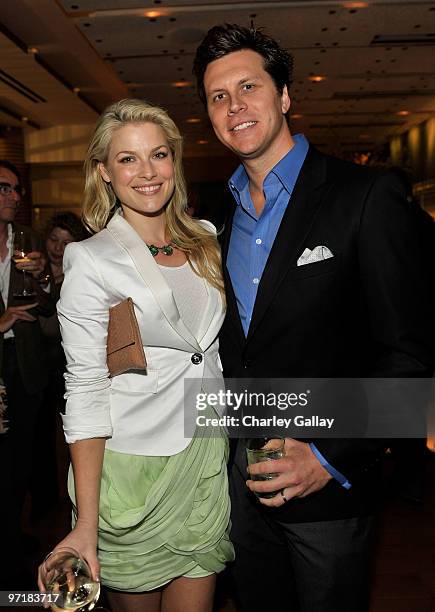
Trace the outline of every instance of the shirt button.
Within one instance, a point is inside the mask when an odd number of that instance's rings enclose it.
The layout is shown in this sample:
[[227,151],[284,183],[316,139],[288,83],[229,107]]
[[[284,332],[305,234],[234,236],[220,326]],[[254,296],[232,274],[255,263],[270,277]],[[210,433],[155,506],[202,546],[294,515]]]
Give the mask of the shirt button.
[[254,284],[258,284],[259,283],[259,279],[258,278],[254,278],[253,281]]
[[256,239],[256,244],[258,244],[258,245],[262,244],[262,240],[259,238]]
[[198,365],[202,362],[203,358],[201,354],[199,353],[194,353],[191,357],[191,361],[194,365]]

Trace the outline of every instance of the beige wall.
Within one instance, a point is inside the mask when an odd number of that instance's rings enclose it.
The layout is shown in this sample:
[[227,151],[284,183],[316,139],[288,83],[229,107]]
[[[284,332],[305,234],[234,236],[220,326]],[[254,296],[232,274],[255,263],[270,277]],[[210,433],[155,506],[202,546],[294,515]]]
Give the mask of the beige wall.
[[62,210],[68,210],[80,214],[81,203],[84,183],[82,165],[93,125],[61,125],[45,129],[29,131],[25,136],[25,153],[26,161],[30,167],[30,176],[33,204],[33,226],[39,230],[51,215]]
[[72,162],[81,163],[84,158],[92,129],[94,125],[59,125],[54,127],[38,130],[29,131],[25,136],[25,152],[26,162],[31,164],[48,163],[65,163]]
[[65,164],[31,164],[30,169],[30,179],[32,188],[33,210],[33,220],[32,225],[37,229],[41,229],[47,219],[57,212],[64,210],[72,211],[79,215],[81,206],[84,181],[81,162]]

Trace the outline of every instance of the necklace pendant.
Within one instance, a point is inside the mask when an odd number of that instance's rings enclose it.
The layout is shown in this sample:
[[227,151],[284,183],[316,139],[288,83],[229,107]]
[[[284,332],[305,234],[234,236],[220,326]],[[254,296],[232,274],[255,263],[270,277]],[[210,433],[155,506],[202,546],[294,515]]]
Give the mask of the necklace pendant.
[[152,244],[150,245],[146,244],[149,250],[153,257],[157,256],[159,252],[162,252],[164,255],[169,256],[173,254],[173,248],[171,244],[165,245],[161,247],[156,246]]

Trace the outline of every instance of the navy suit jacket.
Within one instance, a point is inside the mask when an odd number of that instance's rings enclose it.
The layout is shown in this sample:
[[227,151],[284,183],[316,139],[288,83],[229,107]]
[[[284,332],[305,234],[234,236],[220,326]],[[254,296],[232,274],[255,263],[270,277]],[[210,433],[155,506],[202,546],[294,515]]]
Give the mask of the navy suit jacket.
[[[405,184],[398,173],[359,166],[325,155],[310,147],[279,229],[260,282],[248,337],[244,335],[230,278],[225,265],[231,231],[233,208],[222,238],[223,263],[228,305],[220,339],[220,350],[225,377],[280,378],[425,377],[432,375],[434,366],[434,328],[430,294],[434,279],[424,256],[423,230],[414,205],[407,200]],[[317,439],[313,441],[331,465],[348,477],[353,486],[348,492],[333,479],[320,491],[272,511],[287,521],[328,520],[370,513],[376,474],[384,445],[381,440],[355,439]],[[312,249],[319,245],[327,246],[335,257],[297,267],[297,261],[305,248]]]

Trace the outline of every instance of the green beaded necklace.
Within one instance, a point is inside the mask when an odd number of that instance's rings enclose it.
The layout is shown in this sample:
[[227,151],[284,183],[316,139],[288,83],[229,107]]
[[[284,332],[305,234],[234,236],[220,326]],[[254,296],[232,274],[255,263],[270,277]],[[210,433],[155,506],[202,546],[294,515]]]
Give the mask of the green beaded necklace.
[[153,256],[154,257],[156,257],[160,251],[161,252],[167,256],[171,256],[173,253],[173,247],[171,243],[167,244],[160,247],[159,247],[152,244],[151,245],[147,244],[146,245]]

